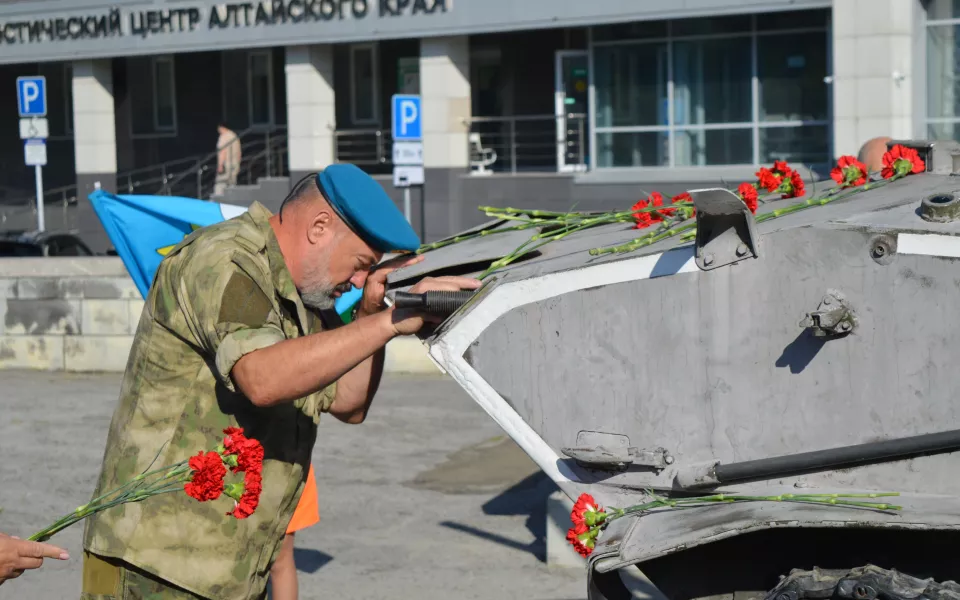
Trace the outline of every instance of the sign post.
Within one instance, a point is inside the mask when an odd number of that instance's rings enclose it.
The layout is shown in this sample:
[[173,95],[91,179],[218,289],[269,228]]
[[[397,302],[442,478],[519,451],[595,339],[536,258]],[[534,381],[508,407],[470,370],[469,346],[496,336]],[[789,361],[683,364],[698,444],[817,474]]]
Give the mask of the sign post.
[[408,222],[412,222],[409,186],[422,186],[424,181],[422,134],[421,103],[420,96],[396,94],[392,98],[392,126],[394,177],[394,185],[404,189],[404,214]]
[[45,229],[45,214],[43,192],[42,167],[46,165],[47,157],[45,141],[48,135],[46,85],[45,76],[22,76],[17,79],[18,110],[20,118],[20,135],[24,142],[25,165],[35,167],[36,203],[38,215],[38,230],[42,233]]

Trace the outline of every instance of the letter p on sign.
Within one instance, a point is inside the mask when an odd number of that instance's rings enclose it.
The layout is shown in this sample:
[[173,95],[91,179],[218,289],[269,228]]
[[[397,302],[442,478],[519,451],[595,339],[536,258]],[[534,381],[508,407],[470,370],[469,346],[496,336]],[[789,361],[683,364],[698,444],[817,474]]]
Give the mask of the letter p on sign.
[[46,102],[45,77],[41,76],[31,76],[27,77],[18,77],[17,82],[18,108],[20,117],[42,117],[46,116]]
[[394,141],[420,141],[422,136],[421,99],[416,95],[393,95],[392,100],[392,136]]

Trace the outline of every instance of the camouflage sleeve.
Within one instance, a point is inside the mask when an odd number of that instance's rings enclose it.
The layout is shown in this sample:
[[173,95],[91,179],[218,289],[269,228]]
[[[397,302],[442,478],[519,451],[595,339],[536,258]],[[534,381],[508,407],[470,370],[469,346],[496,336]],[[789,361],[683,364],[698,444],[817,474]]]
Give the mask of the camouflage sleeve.
[[215,375],[230,391],[237,391],[230,374],[235,364],[245,355],[286,339],[280,318],[272,302],[250,274],[231,263],[222,263],[218,265],[207,265],[181,280],[193,282],[182,290],[181,297],[184,313],[200,345],[215,365]]

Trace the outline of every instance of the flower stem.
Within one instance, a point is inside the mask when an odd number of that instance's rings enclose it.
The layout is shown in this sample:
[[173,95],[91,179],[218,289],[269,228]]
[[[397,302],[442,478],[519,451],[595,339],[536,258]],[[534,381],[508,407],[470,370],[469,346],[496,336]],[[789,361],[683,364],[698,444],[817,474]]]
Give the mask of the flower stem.
[[[184,482],[189,478],[190,469],[186,460],[172,465],[142,473],[130,481],[94,499],[62,517],[49,526],[35,533],[28,538],[29,541],[45,541],[60,531],[98,512],[129,502],[138,502],[150,497],[171,492],[182,491]],[[160,474],[160,477],[148,482],[147,477]]]
[[673,509],[683,507],[693,507],[736,502],[785,502],[848,506],[878,510],[901,510],[902,506],[885,503],[864,502],[851,499],[899,496],[899,492],[886,492],[863,494],[785,494],[774,496],[748,496],[732,494],[717,494],[710,496],[671,499],[657,496],[651,492],[647,493],[655,498],[651,501],[623,508],[609,508],[612,512],[607,516],[605,523],[628,515],[646,512],[660,508]]

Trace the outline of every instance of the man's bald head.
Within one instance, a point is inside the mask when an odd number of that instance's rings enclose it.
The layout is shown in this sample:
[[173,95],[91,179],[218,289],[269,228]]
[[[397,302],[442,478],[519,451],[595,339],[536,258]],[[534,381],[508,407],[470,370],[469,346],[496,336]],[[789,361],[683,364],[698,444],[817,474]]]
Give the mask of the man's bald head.
[[320,310],[333,308],[337,296],[351,289],[351,285],[361,288],[369,270],[380,258],[381,254],[373,250],[351,230],[326,200],[318,187],[315,173],[300,180],[284,201],[279,212],[270,219],[285,262],[303,301],[307,305]]
[[887,143],[893,139],[889,137],[875,137],[863,144],[858,154],[858,160],[866,165],[868,172],[873,172],[880,171],[883,167],[882,157],[887,152]]

